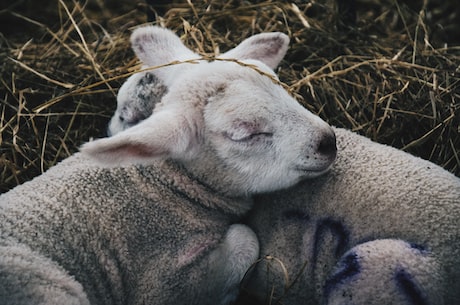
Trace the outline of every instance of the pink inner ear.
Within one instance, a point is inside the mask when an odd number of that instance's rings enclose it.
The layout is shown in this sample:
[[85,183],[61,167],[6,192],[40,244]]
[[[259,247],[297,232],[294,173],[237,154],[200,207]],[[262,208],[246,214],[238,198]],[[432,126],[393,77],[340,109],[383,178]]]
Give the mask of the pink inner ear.
[[154,153],[158,153],[159,149],[155,149],[146,145],[140,144],[134,143],[136,144],[127,144],[121,145],[118,149],[125,151],[125,153],[131,156],[144,157],[151,157],[156,154]]
[[266,38],[260,38],[252,43],[253,47],[254,47],[253,51],[249,54],[248,58],[258,59],[261,58],[265,59],[267,57],[271,58],[278,55],[283,46],[283,39],[280,37],[268,37]]
[[129,158],[127,159],[135,158],[144,159],[148,158],[157,157],[164,152],[159,148],[137,143],[125,143],[114,147],[110,147],[98,153],[101,156],[105,155],[108,156],[116,156],[121,159]]

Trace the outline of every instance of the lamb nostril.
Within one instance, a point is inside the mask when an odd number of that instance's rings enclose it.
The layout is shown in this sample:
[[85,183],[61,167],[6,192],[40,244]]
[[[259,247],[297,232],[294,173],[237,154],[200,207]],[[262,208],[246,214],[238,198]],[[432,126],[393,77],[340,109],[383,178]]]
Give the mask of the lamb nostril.
[[336,142],[336,138],[334,133],[328,133],[323,136],[321,140],[317,149],[318,153],[325,155],[331,156],[335,156],[337,151]]

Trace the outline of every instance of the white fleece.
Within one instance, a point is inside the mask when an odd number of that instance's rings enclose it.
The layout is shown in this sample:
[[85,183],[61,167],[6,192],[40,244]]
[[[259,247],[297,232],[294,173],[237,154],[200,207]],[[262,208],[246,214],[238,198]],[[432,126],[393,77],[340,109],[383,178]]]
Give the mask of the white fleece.
[[[76,154],[52,168],[44,174],[0,196],[0,304],[130,304],[198,304],[219,302],[217,297],[222,294],[222,298],[234,295],[236,291],[224,294],[228,273],[224,272],[225,268],[239,270],[235,280],[229,286],[237,284],[258,253],[257,240],[250,229],[242,225],[232,226],[235,221],[251,207],[250,202],[222,197],[200,183],[184,174],[182,170],[170,162],[161,162],[148,166],[130,166],[104,169],[80,154]],[[245,255],[236,264],[229,266],[232,257],[240,256],[239,251]],[[223,260],[214,264],[209,261],[212,252]],[[237,235],[239,244],[235,247],[235,237],[227,238],[227,231]],[[209,279],[205,274],[214,274]]]

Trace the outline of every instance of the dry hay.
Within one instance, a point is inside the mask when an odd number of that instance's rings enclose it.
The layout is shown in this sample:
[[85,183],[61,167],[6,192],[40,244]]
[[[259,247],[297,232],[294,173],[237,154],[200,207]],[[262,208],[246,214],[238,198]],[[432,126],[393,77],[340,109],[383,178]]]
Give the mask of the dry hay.
[[[291,37],[291,47],[279,70],[280,77],[305,106],[332,124],[354,130],[379,142],[386,143],[434,162],[460,176],[460,142],[459,129],[460,107],[460,40],[452,34],[460,32],[459,9],[455,4],[444,1],[427,1],[409,6],[399,1],[357,1],[357,21],[338,9],[334,1],[252,2],[236,1],[178,1],[166,8],[166,13],[158,22],[176,31],[191,48],[204,55],[211,56],[229,49],[251,34],[268,31],[283,31]],[[104,136],[107,122],[114,110],[116,92],[123,80],[139,66],[127,41],[132,28],[147,21],[145,2],[92,0],[87,3],[61,0],[46,4],[31,0],[25,0],[0,10],[2,34],[0,38],[1,81],[0,90],[0,193],[30,179],[76,151],[81,144],[91,138]]]

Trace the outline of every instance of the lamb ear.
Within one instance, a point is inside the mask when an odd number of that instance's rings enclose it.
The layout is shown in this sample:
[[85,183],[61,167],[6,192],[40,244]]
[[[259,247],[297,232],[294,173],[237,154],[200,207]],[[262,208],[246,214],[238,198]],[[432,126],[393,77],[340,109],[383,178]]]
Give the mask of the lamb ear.
[[234,48],[219,56],[221,58],[250,59],[258,60],[262,62],[272,69],[275,69],[284,57],[288,48],[289,42],[289,37],[283,33],[279,32],[274,32],[270,33],[263,33],[252,36],[246,39]]
[[167,158],[187,158],[194,143],[197,143],[196,134],[192,129],[191,125],[185,117],[173,112],[164,110],[154,114],[134,127],[126,129],[112,137],[100,139],[84,144],[80,149],[82,153],[106,165],[135,164],[147,164],[156,159]]
[[[179,38],[170,30],[155,26],[146,26],[134,30],[131,36],[131,41],[132,49],[145,66],[158,66],[173,62],[174,61],[181,61],[198,58],[200,57],[185,46]],[[173,74],[177,66],[171,66],[171,67],[154,70],[154,73],[163,81],[168,85],[168,79],[174,77],[170,74]],[[184,68],[181,64],[179,68]]]

